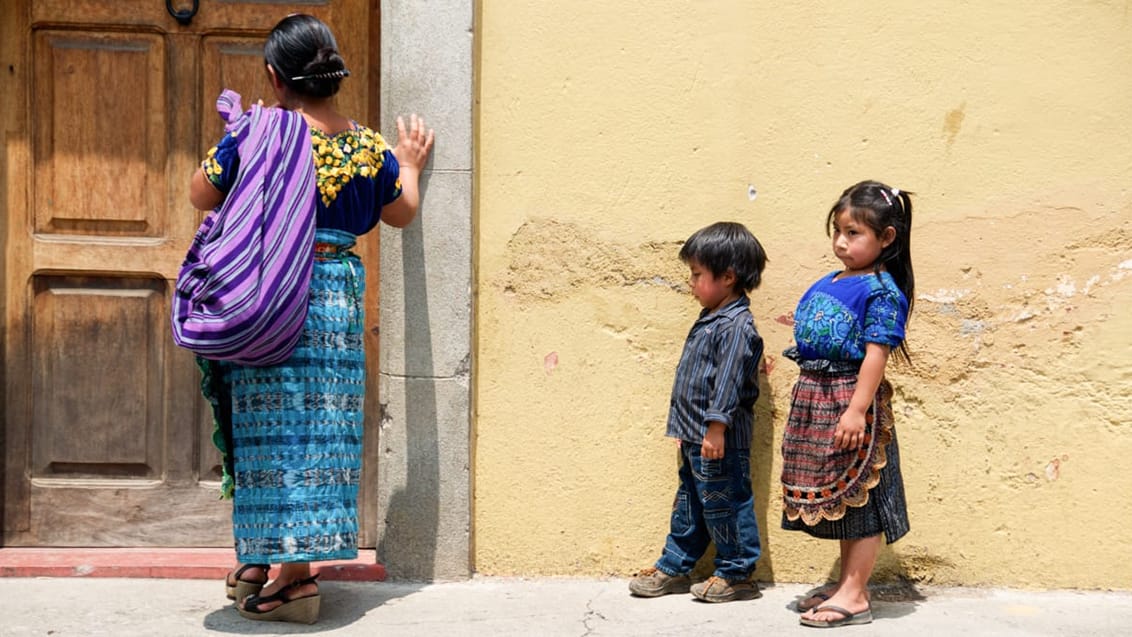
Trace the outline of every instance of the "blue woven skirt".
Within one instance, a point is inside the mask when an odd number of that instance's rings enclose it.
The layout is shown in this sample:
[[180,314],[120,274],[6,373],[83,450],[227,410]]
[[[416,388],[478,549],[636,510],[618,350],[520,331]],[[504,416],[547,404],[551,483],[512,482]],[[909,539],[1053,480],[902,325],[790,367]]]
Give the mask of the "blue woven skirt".
[[361,474],[365,384],[364,315],[364,271],[360,259],[349,251],[355,236],[341,231],[318,230],[308,312],[299,344],[287,362],[269,367],[247,367],[221,363],[217,369],[219,384],[229,393],[231,426],[229,444],[234,483],[233,522],[237,559],[243,563],[275,563],[351,559],[357,556],[357,500]]

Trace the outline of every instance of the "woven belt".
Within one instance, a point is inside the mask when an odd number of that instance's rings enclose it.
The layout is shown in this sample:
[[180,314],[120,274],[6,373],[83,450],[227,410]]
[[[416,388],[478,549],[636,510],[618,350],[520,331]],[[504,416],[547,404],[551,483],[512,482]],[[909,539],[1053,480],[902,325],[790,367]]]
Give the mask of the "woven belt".
[[[314,260],[322,262],[337,261],[348,268],[349,289],[348,293],[355,306],[359,308],[363,305],[364,299],[360,289],[357,273],[351,258],[358,258],[356,254],[350,251],[350,247],[332,243],[316,242],[314,248]],[[361,311],[352,311],[350,325],[362,327],[361,322]]]

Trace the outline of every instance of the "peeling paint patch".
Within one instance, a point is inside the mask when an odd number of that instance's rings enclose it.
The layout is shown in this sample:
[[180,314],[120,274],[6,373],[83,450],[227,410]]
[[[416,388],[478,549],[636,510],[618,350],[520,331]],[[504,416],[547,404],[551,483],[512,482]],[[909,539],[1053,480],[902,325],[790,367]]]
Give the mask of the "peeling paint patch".
[[608,289],[644,285],[653,285],[684,293],[688,285],[679,282],[686,276],[687,270],[677,256],[682,242],[650,242],[634,245],[602,240],[593,232],[576,225],[547,219],[532,219],[523,224],[514,234],[508,244],[509,265],[495,285],[520,301],[543,300],[561,303],[572,295],[583,293],[596,287]]
[[1110,277],[1111,282],[1119,281],[1132,272],[1132,260],[1128,260],[1123,262],[1122,262],[1117,266],[1116,271]]
[[669,280],[659,275],[648,279],[637,281],[636,284],[651,285],[668,288],[679,292],[687,291],[687,284],[683,282]]
[[1051,288],[1047,288],[1044,292],[1048,295],[1052,295],[1056,294],[1066,298],[1070,298],[1076,295],[1077,291],[1076,285],[1071,276],[1064,274],[1058,275],[1058,281],[1057,285]]
[[917,295],[917,300],[921,300],[933,303],[942,304],[947,304],[954,303],[972,293],[970,289],[942,289],[942,288],[933,293],[924,293]]
[[987,327],[985,322],[978,320],[965,319],[961,321],[960,330],[960,334],[964,336],[977,336],[986,331]]
[[557,352],[553,351],[544,356],[544,368],[547,375],[551,375],[558,365],[559,360]]
[[1082,291],[1082,294],[1087,295],[1089,294],[1093,286],[1100,282],[1101,277],[1098,275],[1094,275],[1087,280]]
[[775,318],[775,321],[783,325],[791,326],[795,325],[792,311],[791,313],[782,314]]
[[1059,458],[1054,458],[1045,466],[1045,475],[1048,481],[1055,481],[1059,479],[1061,462]]

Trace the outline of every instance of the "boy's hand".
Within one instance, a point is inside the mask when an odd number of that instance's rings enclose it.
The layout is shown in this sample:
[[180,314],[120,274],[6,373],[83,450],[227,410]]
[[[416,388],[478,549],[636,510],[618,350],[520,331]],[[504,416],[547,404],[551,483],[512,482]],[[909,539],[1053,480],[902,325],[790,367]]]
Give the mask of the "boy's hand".
[[726,426],[720,422],[710,422],[701,447],[701,454],[704,459],[719,459],[723,458],[725,450],[725,436]]

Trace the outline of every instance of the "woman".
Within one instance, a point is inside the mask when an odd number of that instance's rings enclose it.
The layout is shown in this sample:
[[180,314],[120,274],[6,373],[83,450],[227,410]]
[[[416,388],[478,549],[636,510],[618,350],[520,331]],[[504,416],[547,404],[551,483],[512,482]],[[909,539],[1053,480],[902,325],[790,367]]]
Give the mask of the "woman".
[[[251,619],[311,623],[318,619],[319,591],[309,563],[315,561],[351,559],[357,556],[357,496],[361,467],[365,366],[363,303],[365,274],[360,259],[350,251],[356,237],[373,229],[379,221],[402,228],[415,218],[419,203],[419,174],[429,155],[435,137],[414,114],[408,126],[398,117],[398,144],[390,150],[381,135],[338,113],[332,102],[342,79],[349,74],[330,29],[310,15],[292,15],[276,24],[265,44],[266,71],[280,108],[301,115],[309,132],[315,176],[315,246],[307,315],[299,341],[290,358],[278,365],[255,367],[201,360],[205,375],[204,388],[217,416],[218,440],[233,487],[233,523],[238,566],[226,579],[226,589],[242,615]],[[190,200],[197,209],[208,210],[221,205],[229,194],[240,188],[240,143],[229,134],[212,149],[190,182]],[[274,580],[268,583],[268,570],[271,563],[282,564]]]

